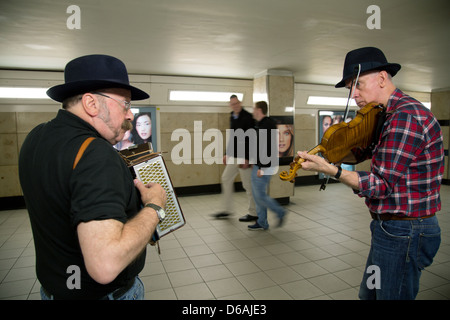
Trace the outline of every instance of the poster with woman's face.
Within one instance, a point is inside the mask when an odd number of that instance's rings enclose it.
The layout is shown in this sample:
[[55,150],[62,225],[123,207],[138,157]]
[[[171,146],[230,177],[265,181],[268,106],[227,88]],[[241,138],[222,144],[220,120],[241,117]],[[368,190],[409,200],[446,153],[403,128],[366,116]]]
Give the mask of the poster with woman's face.
[[133,129],[126,132],[122,141],[118,143],[114,146],[116,149],[121,150],[128,148],[134,145],[138,145],[146,143],[151,143],[152,149],[156,151],[156,144],[155,133],[156,129],[154,121],[155,122],[156,108],[152,107],[142,107],[140,108],[132,108],[133,112],[134,118],[132,122],[133,126]]
[[[343,111],[326,111],[323,110],[319,111],[319,140],[320,142],[322,138],[325,133],[332,125],[340,123],[343,121],[344,113]],[[355,111],[350,111],[347,116],[347,118],[344,122],[350,122],[355,116]]]
[[270,116],[276,122],[279,136],[278,146],[279,156],[279,164],[282,165],[290,164],[293,160],[295,144],[294,146],[294,134],[295,134],[293,121],[293,117],[279,116]]
[[149,113],[139,113],[135,115],[133,122],[133,127],[132,131],[134,142],[137,144],[141,144],[145,143],[153,141],[152,140],[152,133],[151,129],[152,127],[152,123],[151,114]]
[[[344,111],[332,111],[326,110],[328,111],[320,110],[319,113],[319,142],[321,141],[324,135],[329,128],[333,125],[340,123],[344,121]],[[350,110],[345,121],[347,123],[354,119],[356,112]],[[351,165],[341,164],[342,168],[350,171],[354,169],[354,166]],[[323,178],[324,175],[321,173],[319,173],[319,178]]]

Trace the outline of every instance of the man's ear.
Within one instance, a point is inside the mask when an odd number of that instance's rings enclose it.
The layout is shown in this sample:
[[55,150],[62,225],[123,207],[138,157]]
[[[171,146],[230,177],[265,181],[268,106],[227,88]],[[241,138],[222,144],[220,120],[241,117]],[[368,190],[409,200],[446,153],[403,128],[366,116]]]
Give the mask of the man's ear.
[[383,88],[387,85],[387,81],[389,78],[389,76],[387,72],[383,70],[379,72],[378,82],[380,87]]
[[82,105],[86,113],[92,117],[94,117],[98,115],[100,108],[100,102],[98,98],[99,97],[94,94],[90,93],[87,93],[83,95],[82,100]]

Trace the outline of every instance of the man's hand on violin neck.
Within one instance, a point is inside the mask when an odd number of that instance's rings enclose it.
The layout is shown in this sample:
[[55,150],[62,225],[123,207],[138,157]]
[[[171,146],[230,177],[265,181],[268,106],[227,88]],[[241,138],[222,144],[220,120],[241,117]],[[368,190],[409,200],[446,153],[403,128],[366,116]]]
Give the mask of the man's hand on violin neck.
[[[319,156],[315,155],[311,155],[304,151],[298,152],[299,157],[305,160],[302,164],[302,169],[309,171],[315,171],[320,172],[333,177],[337,174],[338,168],[332,164],[328,163],[325,159]],[[359,190],[359,177],[358,173],[354,171],[342,170],[341,177],[340,175],[339,181],[350,187],[355,190]]]
[[329,163],[323,158],[319,156],[315,155],[311,155],[309,154],[305,151],[300,151],[299,150],[298,155],[306,161],[302,163],[302,168],[307,171],[317,171],[323,173],[327,175],[334,176],[337,172],[337,167]]

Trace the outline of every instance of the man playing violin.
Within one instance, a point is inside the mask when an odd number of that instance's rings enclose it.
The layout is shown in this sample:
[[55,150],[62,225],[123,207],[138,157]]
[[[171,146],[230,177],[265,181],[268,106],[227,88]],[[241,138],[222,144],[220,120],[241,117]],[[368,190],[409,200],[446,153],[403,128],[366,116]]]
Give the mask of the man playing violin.
[[347,54],[344,65],[343,79],[335,86],[349,88],[360,109],[372,102],[383,104],[388,115],[382,129],[378,142],[371,154],[371,171],[349,171],[341,169],[339,165],[330,164],[324,158],[304,152],[297,152],[306,161],[301,165],[304,170],[321,172],[335,178],[353,189],[354,193],[364,198],[373,219],[370,226],[372,234],[371,246],[367,261],[366,270],[372,265],[380,269],[380,285],[376,287],[369,285],[372,274],[365,272],[361,284],[359,294],[360,299],[415,299],[419,289],[419,280],[423,269],[431,264],[438,250],[441,241],[439,224],[435,213],[441,209],[440,188],[444,170],[444,153],[442,132],[439,123],[432,113],[418,101],[405,94],[393,84],[392,79],[401,68],[400,64],[388,63],[382,51],[372,46],[351,51]]

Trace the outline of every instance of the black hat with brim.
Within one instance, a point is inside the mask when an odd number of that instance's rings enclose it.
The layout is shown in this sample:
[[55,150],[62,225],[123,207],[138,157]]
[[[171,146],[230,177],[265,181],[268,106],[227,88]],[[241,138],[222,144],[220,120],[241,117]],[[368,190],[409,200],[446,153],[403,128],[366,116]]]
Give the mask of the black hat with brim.
[[360,73],[376,70],[384,70],[389,73],[392,77],[396,75],[399,70],[401,69],[401,65],[396,63],[388,63],[386,58],[384,54],[380,49],[373,47],[365,47],[363,48],[356,49],[347,53],[345,60],[343,72],[343,77],[341,81],[334,86],[337,88],[344,87],[347,80],[351,79],[357,75],[359,69],[359,65],[361,65]]
[[102,89],[113,88],[121,88],[131,90],[131,100],[142,100],[150,97],[147,93],[137,88],[130,85],[127,71],[124,63],[120,60],[114,57],[106,55],[87,55],[75,59],[67,63],[64,72],[65,83],[60,85],[54,86],[47,90],[47,95],[55,101],[61,102],[68,98],[72,97],[76,95]]

